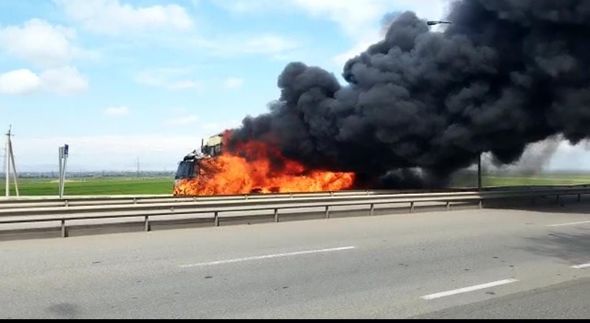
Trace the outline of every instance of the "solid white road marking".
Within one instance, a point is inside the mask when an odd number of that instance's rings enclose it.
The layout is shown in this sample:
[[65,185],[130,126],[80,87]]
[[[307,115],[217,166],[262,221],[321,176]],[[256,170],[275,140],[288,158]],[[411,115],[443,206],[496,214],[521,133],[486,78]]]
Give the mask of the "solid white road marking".
[[328,249],[316,250],[303,251],[288,253],[270,255],[250,257],[234,259],[225,260],[203,263],[184,265],[179,266],[182,268],[186,268],[216,265],[234,263],[248,261],[269,259],[274,258],[294,256],[322,253],[343,251],[355,249],[357,247],[351,246],[347,247],[344,247]]
[[590,221],[582,221],[584,222],[579,222],[567,223],[561,224],[549,225],[546,227],[557,227],[568,226],[584,224],[590,224]]
[[515,279],[507,279],[503,280],[475,286],[468,287],[454,290],[444,292],[428,295],[421,297],[423,299],[427,300],[431,300],[458,294],[470,292],[489,288],[508,284],[513,283],[519,281]]
[[572,266],[572,268],[577,269],[581,269],[590,268],[590,263],[586,263],[588,264],[576,265],[578,266]]

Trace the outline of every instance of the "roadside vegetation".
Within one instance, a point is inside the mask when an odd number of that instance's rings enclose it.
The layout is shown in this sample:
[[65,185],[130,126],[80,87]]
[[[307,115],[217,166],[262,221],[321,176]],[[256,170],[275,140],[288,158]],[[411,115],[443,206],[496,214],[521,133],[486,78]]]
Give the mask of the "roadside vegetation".
[[[65,188],[66,196],[121,195],[167,195],[172,194],[174,183],[173,176],[160,176],[158,177],[99,177],[77,178],[67,180]],[[510,174],[499,174],[487,175],[483,177],[483,183],[485,187],[534,186],[569,185],[590,185],[590,173],[553,173],[549,174],[524,175]],[[21,196],[58,196],[58,183],[57,179],[37,178],[19,179],[19,187]],[[455,187],[477,187],[476,173],[468,172],[455,176],[450,186]],[[4,182],[2,178],[0,190],[0,197],[5,196]],[[11,193],[14,195],[14,189],[12,185]]]
[[[484,187],[500,187],[523,186],[547,186],[570,185],[590,185],[590,173],[578,173],[559,172],[555,173],[545,173],[529,175],[517,174],[507,174],[497,173],[484,175],[482,179]],[[477,187],[477,174],[474,172],[465,172],[455,176],[451,182],[451,186],[456,187]]]
[[[149,195],[172,194],[174,182],[173,178],[169,177],[145,178],[136,178],[127,177],[125,178],[77,178],[66,181],[65,188],[65,194],[70,196],[83,195],[81,196],[98,195]],[[59,191],[58,188],[58,181],[55,179],[36,179],[28,178],[19,180],[19,190],[21,196],[57,196]],[[5,196],[5,191],[4,184],[0,189],[0,196]],[[14,187],[12,186],[12,193],[14,196]]]

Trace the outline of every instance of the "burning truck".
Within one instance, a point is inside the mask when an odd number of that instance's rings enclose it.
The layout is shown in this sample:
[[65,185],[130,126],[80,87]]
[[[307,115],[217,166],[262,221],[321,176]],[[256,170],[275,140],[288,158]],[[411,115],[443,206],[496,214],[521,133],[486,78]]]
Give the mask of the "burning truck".
[[280,97],[270,103],[268,113],[244,119],[240,128],[232,130],[229,142],[227,135],[222,136],[219,155],[207,157],[192,156],[183,164],[176,188],[177,195],[209,195],[260,192],[298,192],[334,190],[365,186],[384,181],[387,188],[397,188],[443,186],[455,172],[477,163],[482,153],[489,153],[497,165],[513,164],[519,160],[528,145],[556,136],[575,144],[590,138],[590,74],[590,57],[587,40],[590,35],[590,0],[549,1],[479,0],[456,0],[444,20],[452,23],[443,31],[432,31],[429,23],[412,12],[389,14],[385,20],[383,38],[346,62],[341,73],[344,83],[328,70],[298,62],[288,64],[278,78]]
[[250,194],[315,192],[330,191],[338,191],[352,188],[355,180],[355,173],[335,172],[307,168],[301,163],[286,158],[280,150],[265,142],[255,140],[228,145],[232,135],[231,130],[224,133],[210,137],[207,141],[203,140],[200,151],[196,150],[186,156],[179,164],[175,179],[174,196],[204,196]]

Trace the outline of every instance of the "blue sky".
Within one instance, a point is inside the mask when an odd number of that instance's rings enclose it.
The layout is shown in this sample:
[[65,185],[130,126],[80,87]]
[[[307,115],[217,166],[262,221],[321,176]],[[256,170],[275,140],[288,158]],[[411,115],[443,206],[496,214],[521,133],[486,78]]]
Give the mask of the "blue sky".
[[[198,146],[201,138],[235,126],[247,115],[257,115],[267,110],[267,104],[278,97],[277,77],[287,63],[294,61],[320,66],[339,75],[346,59],[360,52],[380,37],[382,17],[388,12],[411,10],[426,18],[435,19],[443,15],[447,4],[445,0],[419,1],[409,0],[128,0],[2,0],[0,4],[0,127],[5,128],[12,123],[16,135],[13,139],[19,170],[30,171],[57,169],[57,148],[67,142],[71,147],[70,170],[134,170],[138,157],[144,170],[173,170],[183,155]],[[588,164],[590,160],[583,146],[573,148],[563,144],[551,164],[551,168],[570,168]]]

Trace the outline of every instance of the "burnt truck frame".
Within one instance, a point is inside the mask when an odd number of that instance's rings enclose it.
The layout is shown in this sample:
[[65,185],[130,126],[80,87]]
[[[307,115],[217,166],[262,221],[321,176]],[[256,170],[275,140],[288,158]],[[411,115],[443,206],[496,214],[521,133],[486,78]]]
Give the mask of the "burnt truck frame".
[[200,161],[204,159],[213,158],[222,154],[223,148],[223,134],[219,134],[209,138],[206,143],[203,138],[200,151],[195,150],[184,157],[184,159],[180,162],[175,176],[175,180],[183,180],[196,178],[198,175],[200,167]]

